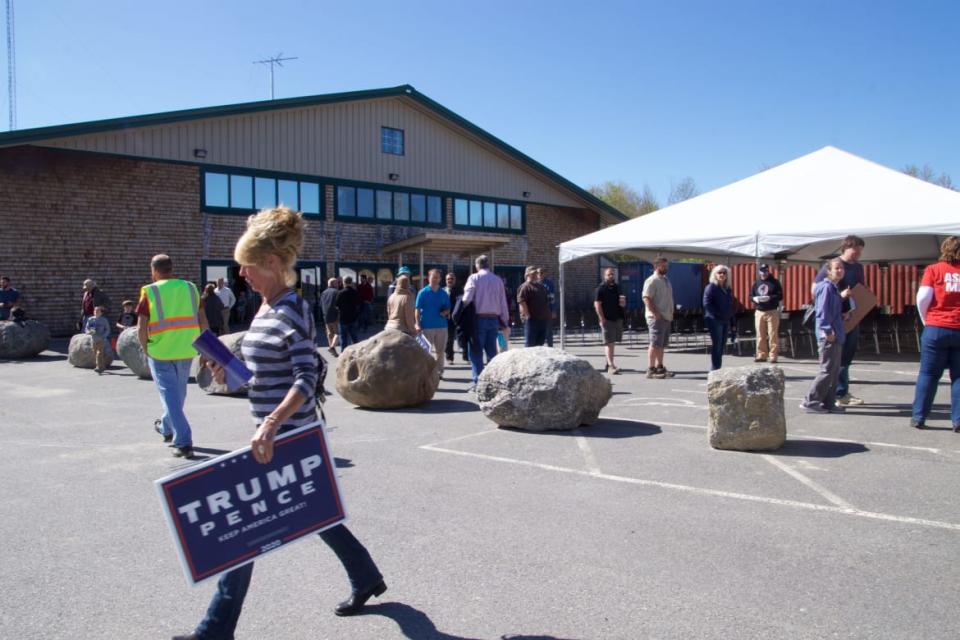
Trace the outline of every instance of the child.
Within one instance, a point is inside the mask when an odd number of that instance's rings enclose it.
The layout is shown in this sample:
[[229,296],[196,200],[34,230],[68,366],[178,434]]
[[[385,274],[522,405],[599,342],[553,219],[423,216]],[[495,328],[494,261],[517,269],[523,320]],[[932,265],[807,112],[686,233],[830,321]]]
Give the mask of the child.
[[123,311],[118,322],[116,324],[117,330],[121,332],[129,327],[136,326],[138,319],[134,309],[135,303],[131,300],[124,300],[122,304]]
[[106,306],[99,305],[94,308],[94,316],[88,318],[84,328],[85,332],[93,337],[93,348],[95,356],[95,370],[100,376],[105,368],[105,349],[110,347],[108,343],[111,331],[109,323],[105,316]]

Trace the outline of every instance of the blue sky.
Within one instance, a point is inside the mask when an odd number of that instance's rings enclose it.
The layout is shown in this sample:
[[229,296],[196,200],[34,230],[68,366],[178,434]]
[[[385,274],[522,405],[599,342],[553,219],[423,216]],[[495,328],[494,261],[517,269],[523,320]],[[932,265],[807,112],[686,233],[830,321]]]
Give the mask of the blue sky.
[[[115,1],[15,0],[19,128],[268,99],[268,70],[251,62],[280,53],[298,57],[276,73],[277,98],[409,84],[585,188],[606,180],[623,180],[640,190],[646,183],[663,202],[673,184],[690,175],[704,192],[830,144],[894,168],[926,163],[960,181],[960,2],[806,1],[573,2],[569,1],[404,2],[216,1],[119,2]],[[7,99],[3,91],[0,121],[6,125]]]

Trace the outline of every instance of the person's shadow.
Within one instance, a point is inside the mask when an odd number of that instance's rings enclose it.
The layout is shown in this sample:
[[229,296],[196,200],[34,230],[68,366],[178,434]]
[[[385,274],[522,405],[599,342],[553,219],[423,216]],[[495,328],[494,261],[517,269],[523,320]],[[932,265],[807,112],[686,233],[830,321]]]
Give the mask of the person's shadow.
[[[487,640],[479,638],[473,638],[449,634],[438,630],[432,620],[423,612],[409,605],[397,602],[385,602],[387,603],[369,605],[365,606],[360,615],[380,615],[391,619],[396,622],[404,636],[413,640]],[[501,636],[499,640],[565,640],[556,636],[539,634],[534,635],[520,634],[506,634]]]

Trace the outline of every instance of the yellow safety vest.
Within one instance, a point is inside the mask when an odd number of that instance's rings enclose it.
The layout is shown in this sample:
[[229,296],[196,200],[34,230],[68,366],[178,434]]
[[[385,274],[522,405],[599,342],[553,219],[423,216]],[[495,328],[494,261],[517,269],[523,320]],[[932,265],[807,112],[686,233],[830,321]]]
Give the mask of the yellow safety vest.
[[191,342],[200,334],[198,309],[199,305],[199,295],[195,286],[190,282],[179,279],[168,279],[144,286],[141,290],[141,296],[147,296],[149,303],[149,313],[147,351],[149,356],[157,360],[174,360],[191,359],[198,354]]

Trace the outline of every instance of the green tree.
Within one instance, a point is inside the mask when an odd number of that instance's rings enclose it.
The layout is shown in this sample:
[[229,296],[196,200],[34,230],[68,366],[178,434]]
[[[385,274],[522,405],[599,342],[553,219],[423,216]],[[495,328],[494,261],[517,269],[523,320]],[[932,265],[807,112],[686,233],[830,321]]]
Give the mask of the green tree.
[[607,181],[602,184],[592,186],[588,189],[591,193],[628,216],[632,218],[647,214],[660,208],[659,204],[648,185],[644,185],[642,193],[638,193],[634,188],[621,181]]
[[939,175],[927,163],[921,168],[916,165],[910,164],[905,167],[902,171],[906,174],[943,187],[953,190],[957,190],[950,176],[942,171]]

